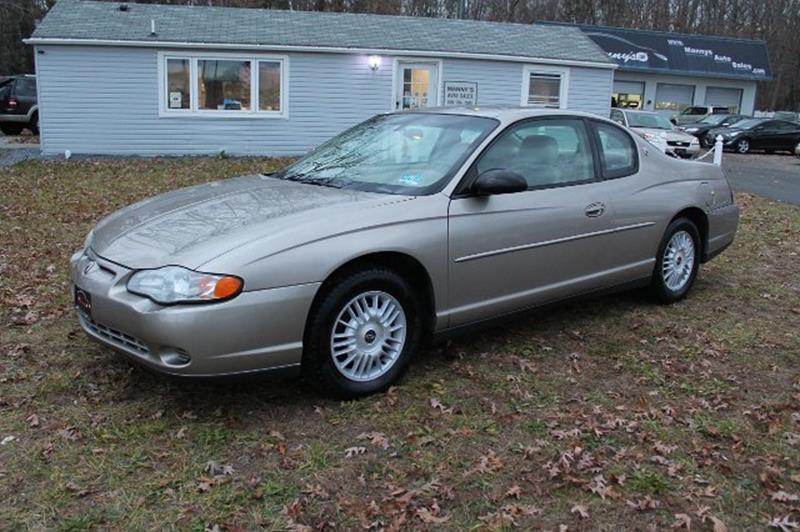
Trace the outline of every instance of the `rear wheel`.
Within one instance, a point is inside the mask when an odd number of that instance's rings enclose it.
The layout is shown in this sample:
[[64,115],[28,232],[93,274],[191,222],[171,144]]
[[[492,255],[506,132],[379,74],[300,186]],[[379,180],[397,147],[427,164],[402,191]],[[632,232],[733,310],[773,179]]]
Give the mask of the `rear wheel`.
[[332,281],[318,299],[310,315],[305,336],[303,359],[303,372],[312,384],[323,392],[341,397],[357,397],[385,390],[401,376],[419,346],[422,328],[420,300],[406,280],[395,272],[386,268],[377,266],[343,275]]
[[34,113],[28,126],[28,129],[35,135],[39,135],[39,121],[38,112]]
[[8,123],[4,124],[0,124],[0,130],[3,134],[8,135],[18,135],[23,131],[23,127],[24,126],[12,123],[11,124]]
[[747,154],[750,150],[750,144],[748,139],[741,139],[735,144],[735,149],[738,153],[743,154]]
[[656,265],[651,282],[651,289],[656,298],[665,303],[672,303],[683,299],[692,287],[698,271],[701,248],[699,231],[692,221],[686,218],[678,218],[669,225],[661,242],[656,260]]

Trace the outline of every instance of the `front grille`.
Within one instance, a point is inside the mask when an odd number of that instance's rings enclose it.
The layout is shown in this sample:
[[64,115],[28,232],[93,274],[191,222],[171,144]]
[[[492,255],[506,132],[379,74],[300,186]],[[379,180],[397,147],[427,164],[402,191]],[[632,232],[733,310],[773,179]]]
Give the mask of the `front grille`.
[[666,143],[670,146],[684,147],[688,147],[690,144],[689,142],[677,141],[669,141]]
[[83,312],[78,311],[82,322],[87,328],[110,343],[114,344],[121,347],[131,349],[139,353],[144,355],[148,354],[150,350],[142,341],[135,337],[125,333],[98,323],[88,317]]

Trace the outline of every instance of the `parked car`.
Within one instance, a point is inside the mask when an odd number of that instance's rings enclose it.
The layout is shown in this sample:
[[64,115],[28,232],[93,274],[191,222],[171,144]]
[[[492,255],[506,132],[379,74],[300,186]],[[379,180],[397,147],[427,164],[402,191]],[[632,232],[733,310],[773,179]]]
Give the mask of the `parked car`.
[[35,76],[25,75],[23,76],[12,76],[0,80],[0,131],[7,135],[19,135],[25,127],[35,134],[39,134],[39,118],[37,97],[36,80]]
[[670,120],[674,125],[681,125],[696,122],[708,116],[715,114],[730,114],[731,110],[727,107],[717,106],[690,106],[679,113],[672,116]]
[[693,136],[677,129],[664,117],[658,113],[642,111],[634,111],[618,109],[611,109],[611,119],[630,128],[663,151],[682,157],[691,157],[699,154],[700,150],[699,140]]
[[733,240],[739,216],[731,188],[719,166],[669,158],[629,130],[609,120],[585,113],[524,109],[450,108],[379,115],[346,131],[278,173],[219,181],[170,192],[126,207],[100,221],[71,260],[71,279],[79,324],[90,337],[157,371],[184,376],[208,376],[280,369],[300,371],[321,388],[342,396],[356,396],[383,390],[396,380],[426,340],[533,307],[601,291],[646,284],[664,304],[686,297],[701,265],[723,251]]
[[794,149],[794,153],[797,158],[800,158],[800,142],[798,142]]
[[717,128],[709,130],[706,135],[705,142],[714,142],[717,135],[722,135],[724,146],[742,154],[747,153],[752,150],[763,150],[767,153],[772,153],[776,151],[792,151],[794,146],[800,139],[800,124],[781,120],[776,120],[769,118],[754,118],[741,121],[727,128]]
[[795,122],[800,122],[800,112],[786,111],[776,111],[772,117],[773,119],[784,120]]
[[708,144],[706,135],[709,130],[716,128],[729,127],[740,121],[750,117],[743,115],[726,115],[719,114],[715,115],[710,115],[697,122],[683,125],[676,128],[694,136],[699,140],[702,147],[710,148],[714,143]]

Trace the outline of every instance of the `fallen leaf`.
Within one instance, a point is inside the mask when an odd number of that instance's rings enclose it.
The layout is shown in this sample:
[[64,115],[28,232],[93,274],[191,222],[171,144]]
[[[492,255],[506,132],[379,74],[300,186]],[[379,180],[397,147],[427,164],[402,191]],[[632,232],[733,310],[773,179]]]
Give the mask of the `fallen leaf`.
[[771,499],[774,501],[787,503],[800,501],[800,496],[783,491],[776,491],[771,494]]
[[581,504],[576,504],[571,508],[570,513],[577,513],[581,519],[589,518],[588,506]]
[[515,484],[505,492],[505,497],[512,497],[518,499],[520,498],[522,490],[521,489],[519,485]]
[[691,530],[691,525],[692,521],[690,515],[683,513],[674,514],[676,521],[671,527],[675,529],[680,528],[684,528],[687,530]]
[[781,518],[773,518],[767,525],[773,528],[779,528],[783,532],[790,532],[791,530],[795,530],[800,529],[800,522],[790,520],[790,517],[788,515]]
[[350,458],[357,455],[363,454],[367,452],[367,449],[364,447],[353,446],[346,449],[345,450],[345,457]]

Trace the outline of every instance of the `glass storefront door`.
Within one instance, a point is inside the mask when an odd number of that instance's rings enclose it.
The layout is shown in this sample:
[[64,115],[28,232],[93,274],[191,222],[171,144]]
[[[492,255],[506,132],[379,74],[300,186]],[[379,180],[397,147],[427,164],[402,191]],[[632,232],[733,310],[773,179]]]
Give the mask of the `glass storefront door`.
[[417,109],[436,106],[438,97],[437,65],[426,63],[406,63],[400,62],[399,66],[396,108],[401,110],[410,109]]

